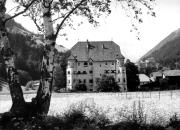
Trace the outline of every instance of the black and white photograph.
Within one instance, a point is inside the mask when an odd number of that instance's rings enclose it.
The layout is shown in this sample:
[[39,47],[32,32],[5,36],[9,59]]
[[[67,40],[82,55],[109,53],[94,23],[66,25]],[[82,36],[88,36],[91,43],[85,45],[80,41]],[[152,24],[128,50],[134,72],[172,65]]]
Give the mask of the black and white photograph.
[[0,130],[180,130],[180,0],[0,0]]

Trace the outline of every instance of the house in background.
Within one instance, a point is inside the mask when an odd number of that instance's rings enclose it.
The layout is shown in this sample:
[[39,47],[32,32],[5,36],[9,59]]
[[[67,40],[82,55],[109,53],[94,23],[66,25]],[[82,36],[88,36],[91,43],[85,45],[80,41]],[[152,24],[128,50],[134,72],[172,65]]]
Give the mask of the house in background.
[[101,79],[102,75],[106,74],[106,75],[114,77],[119,86],[121,91],[127,91],[126,69],[124,65],[124,57],[121,53],[119,45],[118,45],[112,41],[89,41],[85,42],[79,42],[74,45],[71,50],[71,54],[69,58],[68,57],[67,76],[67,86],[66,86],[68,90],[74,90],[76,85],[79,84],[85,84],[89,92],[90,91],[97,91],[98,85],[97,87],[97,82]]
[[168,81],[168,85],[172,86],[173,87],[180,88],[180,70],[167,70],[163,72],[163,78],[166,78]]
[[150,79],[154,82],[155,81],[159,82],[163,77],[163,72],[161,71],[156,71],[158,72],[154,72],[150,74]]
[[143,74],[139,74],[138,77],[139,75],[140,85],[140,86],[143,85],[150,83],[150,79],[147,75]]

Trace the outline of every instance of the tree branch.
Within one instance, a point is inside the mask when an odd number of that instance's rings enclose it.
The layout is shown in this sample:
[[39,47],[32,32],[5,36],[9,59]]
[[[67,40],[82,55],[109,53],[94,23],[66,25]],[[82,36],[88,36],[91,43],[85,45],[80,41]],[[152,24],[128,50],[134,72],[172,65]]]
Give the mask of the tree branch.
[[32,16],[31,18],[34,23],[39,31],[42,32],[43,32],[41,27],[39,26],[36,18]]
[[59,26],[58,24],[57,30],[55,34],[55,38],[57,38],[59,32],[64,23],[69,16],[79,7],[82,3],[86,1],[87,0],[81,0],[81,2],[76,5],[64,18],[61,22]]
[[65,17],[65,15],[69,14],[67,13],[62,16],[56,18],[51,21],[54,22],[57,20]]
[[8,21],[26,12],[32,4],[36,1],[38,0],[33,0],[28,4],[23,6],[26,8],[22,11],[18,13],[17,13],[14,15],[8,18],[6,18],[4,22],[6,23]]

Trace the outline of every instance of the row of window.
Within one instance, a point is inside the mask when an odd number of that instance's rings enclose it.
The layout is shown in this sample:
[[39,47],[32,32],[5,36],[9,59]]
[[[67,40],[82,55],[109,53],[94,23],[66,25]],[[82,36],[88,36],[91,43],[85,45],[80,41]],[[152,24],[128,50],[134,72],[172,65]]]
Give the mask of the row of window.
[[[123,79],[123,83],[127,82],[126,81],[124,77]],[[121,81],[119,77],[118,80],[119,83]]]
[[[79,79],[78,82],[79,83],[81,84],[82,83],[86,84],[86,81],[88,80],[84,79]],[[93,83],[93,79],[89,79],[89,83]],[[124,84],[126,81],[124,77],[123,80]],[[118,78],[118,82],[122,81],[120,79],[120,78]],[[75,83],[76,80],[74,78],[73,82]],[[70,84],[70,80],[68,80],[68,84]]]
[[[116,73],[116,70],[105,70],[104,72],[105,74],[112,73]],[[122,73],[125,73],[125,70],[122,70]],[[118,70],[117,73],[120,73],[120,70]]]
[[[104,73],[107,74],[112,73],[116,73],[116,70],[104,70]],[[78,72],[74,71],[73,74],[87,74],[87,72],[85,71],[76,71]],[[92,74],[94,72],[91,70],[90,69],[89,74]],[[122,70],[122,73],[125,73],[125,70]],[[67,74],[71,74],[69,70],[67,73]],[[120,73],[120,71],[119,69],[117,73]]]
[[[85,62],[83,63],[84,67],[88,67],[88,65],[93,65],[93,63],[91,62],[87,63],[89,62]],[[105,62],[105,65],[108,65],[108,62]],[[110,64],[114,65],[115,62],[113,62]],[[80,66],[80,62],[78,62],[78,66]],[[68,66],[70,66],[70,63],[68,63]],[[101,68],[101,63],[100,66]]]
[[[74,71],[73,74],[87,74],[87,72],[85,71],[76,71],[78,72]],[[94,72],[91,70],[90,69],[89,74],[92,74]],[[71,74],[69,70],[67,73],[67,74]]]
[[[88,62],[84,62],[84,66],[88,66]],[[89,62],[89,65],[93,65],[93,63],[91,62]],[[105,62],[105,65],[108,65],[108,62]],[[78,62],[78,66],[80,66],[80,62]],[[114,62],[110,63],[113,65],[114,65]],[[101,64],[100,65],[101,67]]]
[[[79,78],[78,83],[84,83],[85,84],[87,80],[85,79],[80,79]],[[89,83],[93,83],[93,79],[89,79]],[[74,78],[73,82],[74,84],[76,80]],[[68,84],[70,84],[70,80],[68,80]]]
[[[83,79],[79,79],[78,82],[79,83],[86,83],[87,80],[85,79],[81,80]],[[89,83],[93,83],[93,79],[89,79]],[[74,80],[74,82],[75,82],[75,81]]]

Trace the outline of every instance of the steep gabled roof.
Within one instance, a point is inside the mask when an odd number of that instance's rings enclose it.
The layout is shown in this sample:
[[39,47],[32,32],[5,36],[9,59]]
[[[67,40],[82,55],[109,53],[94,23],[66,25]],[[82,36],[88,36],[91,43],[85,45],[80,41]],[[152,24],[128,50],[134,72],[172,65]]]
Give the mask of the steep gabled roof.
[[150,82],[150,79],[147,75],[143,74],[139,74],[139,78],[140,82]]
[[68,60],[75,60],[77,58],[71,54],[68,58]]
[[121,53],[119,45],[118,45],[112,41],[87,41],[85,42],[79,42],[74,45],[71,50],[71,54],[74,56],[76,56],[76,59],[79,61],[87,61],[91,58],[94,61],[112,61],[116,59],[118,55],[118,58],[123,58],[122,54]]
[[162,77],[162,72],[158,71],[156,72],[152,72],[150,75],[153,77]]

